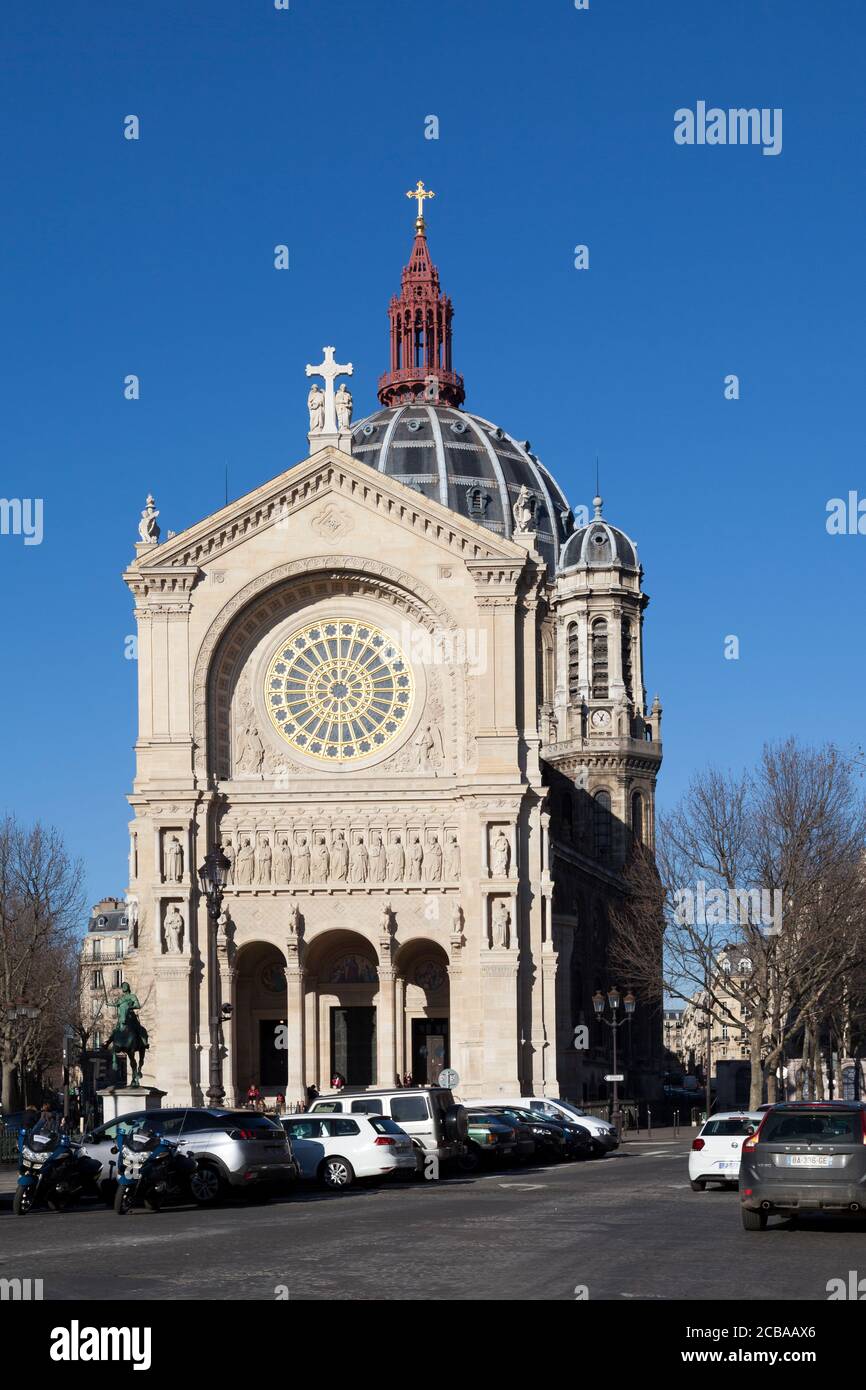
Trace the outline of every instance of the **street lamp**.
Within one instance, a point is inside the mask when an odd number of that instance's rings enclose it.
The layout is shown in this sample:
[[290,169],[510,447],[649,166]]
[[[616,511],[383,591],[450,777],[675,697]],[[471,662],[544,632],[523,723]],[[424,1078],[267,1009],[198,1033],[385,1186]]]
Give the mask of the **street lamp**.
[[223,898],[223,892],[231,866],[230,862],[219,845],[214,844],[208,852],[198,872],[200,891],[206,903],[209,923],[208,941],[209,1049],[209,1087],[207,1093],[210,1105],[214,1108],[221,1108],[225,1093],[221,1081],[220,1035],[216,939]]
[[[612,1030],[613,1052],[613,1095],[612,1099],[613,1111],[613,1121],[619,1138],[621,1137],[622,1117],[619,1109],[618,1090],[617,1051],[617,1037],[619,1028],[626,1023],[630,1023],[636,1007],[636,998],[630,989],[623,999],[614,985],[608,989],[606,1000],[602,991],[597,990],[592,997],[593,1008],[598,1019]],[[604,1016],[606,1004],[612,1013],[610,1019]],[[617,1017],[621,1003],[624,1009],[624,1017]]]

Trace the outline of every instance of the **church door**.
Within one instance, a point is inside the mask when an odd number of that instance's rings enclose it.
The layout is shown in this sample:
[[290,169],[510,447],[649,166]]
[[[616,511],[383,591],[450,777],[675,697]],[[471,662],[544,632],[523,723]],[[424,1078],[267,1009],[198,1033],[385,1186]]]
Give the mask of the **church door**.
[[376,1009],[372,1006],[353,1006],[349,1007],[332,1007],[331,1012],[331,1076],[337,1071],[344,1076],[347,1084],[353,1086],[368,1086],[374,1084],[376,1079]]
[[449,1019],[441,1018],[413,1018],[412,1023],[412,1076],[416,1085],[438,1084],[438,1077],[442,1070],[449,1065]]
[[284,1093],[287,1083],[288,1070],[287,1063],[287,1053],[284,1047],[281,1049],[276,1046],[280,1021],[278,1018],[259,1020],[259,1084],[263,1087],[278,1086]]

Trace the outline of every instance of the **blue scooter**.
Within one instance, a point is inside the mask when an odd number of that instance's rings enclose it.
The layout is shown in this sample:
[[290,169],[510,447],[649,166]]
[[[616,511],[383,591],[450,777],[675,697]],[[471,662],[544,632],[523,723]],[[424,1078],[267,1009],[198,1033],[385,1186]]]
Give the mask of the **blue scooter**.
[[47,1205],[58,1211],[69,1209],[83,1195],[98,1197],[97,1179],[102,1165],[80,1152],[80,1147],[74,1144],[67,1133],[54,1128],[42,1130],[37,1127],[33,1130],[20,1130],[19,1135],[19,1176],[13,1199],[13,1215],[25,1215],[38,1205]]

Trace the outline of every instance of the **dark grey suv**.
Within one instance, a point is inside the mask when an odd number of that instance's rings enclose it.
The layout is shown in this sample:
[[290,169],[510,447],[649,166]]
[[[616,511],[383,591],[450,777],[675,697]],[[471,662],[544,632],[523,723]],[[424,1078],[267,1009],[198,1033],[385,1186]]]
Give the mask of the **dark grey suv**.
[[791,1216],[803,1211],[866,1212],[866,1102],[831,1101],[827,1102],[787,1102],[768,1109],[756,1133],[743,1140],[739,1186],[743,1227],[749,1231],[765,1230],[770,1213]]

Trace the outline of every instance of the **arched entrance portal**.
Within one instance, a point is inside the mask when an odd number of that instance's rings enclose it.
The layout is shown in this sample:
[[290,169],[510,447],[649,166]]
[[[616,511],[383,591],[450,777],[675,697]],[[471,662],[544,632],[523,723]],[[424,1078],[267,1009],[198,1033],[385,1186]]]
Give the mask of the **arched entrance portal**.
[[398,1019],[402,1018],[402,1035],[398,1044],[398,1055],[405,1059],[402,1071],[409,1074],[415,1084],[436,1084],[443,1068],[450,1065],[450,992],[447,954],[437,943],[422,939],[408,942],[399,950],[396,960],[398,984]]
[[361,1087],[390,1083],[390,1079],[381,1080],[377,1074],[379,980],[377,955],[366,938],[350,931],[336,930],[328,932],[311,942],[305,961],[308,1037],[316,1037],[315,1065],[309,1069],[316,1074],[319,1088],[330,1089],[333,1076],[338,1072],[348,1085]]
[[287,1010],[286,960],[279,950],[269,943],[255,942],[239,948],[237,959],[235,1029],[237,1043],[235,1086],[239,1100],[244,1096],[251,1082],[255,1083],[264,1095],[286,1094],[288,1072],[288,1056],[285,1044],[285,1030]]

